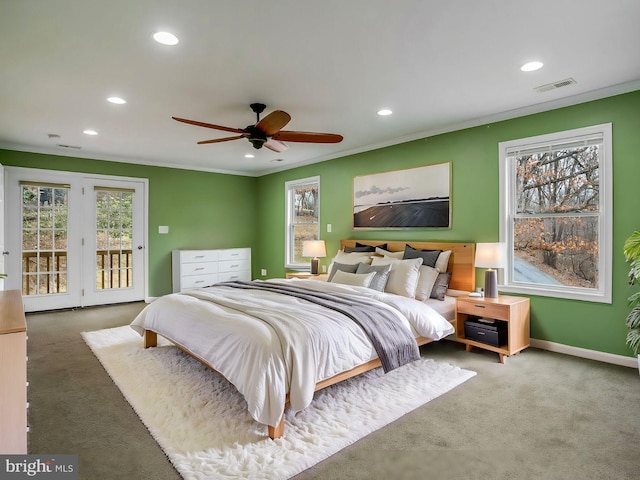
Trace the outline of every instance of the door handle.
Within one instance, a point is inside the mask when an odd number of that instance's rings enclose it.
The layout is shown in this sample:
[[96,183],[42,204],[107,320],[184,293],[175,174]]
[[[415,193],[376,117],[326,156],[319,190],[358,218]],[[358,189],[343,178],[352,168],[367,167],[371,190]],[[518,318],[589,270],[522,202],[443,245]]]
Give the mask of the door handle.
[[144,249],[142,248],[144,247],[140,245],[136,248],[138,248],[138,250]]
[[8,251],[3,251],[2,254],[4,255],[8,255],[11,253]]

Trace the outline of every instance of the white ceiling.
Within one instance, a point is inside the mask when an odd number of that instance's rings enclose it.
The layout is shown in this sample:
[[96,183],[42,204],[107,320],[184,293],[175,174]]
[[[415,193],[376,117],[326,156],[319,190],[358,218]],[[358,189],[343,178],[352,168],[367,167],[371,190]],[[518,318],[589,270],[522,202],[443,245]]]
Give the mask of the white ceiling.
[[[623,0],[139,0],[0,0],[0,148],[255,176],[439,133],[640,89],[640,0]],[[248,105],[253,102],[267,103],[265,114],[279,108],[293,117],[285,129],[343,134],[344,142],[334,145],[291,143],[289,150],[279,155],[265,148],[255,151],[246,139],[199,146],[196,141],[233,135],[173,121],[171,115],[242,129],[256,120]],[[153,32],[169,30],[180,38],[179,44],[168,48],[153,41]],[[533,88],[572,77],[578,84],[539,94]],[[523,74],[518,67],[532,59],[544,62],[542,70]],[[109,95],[123,96],[128,103],[119,107],[105,101]],[[384,107],[394,111],[392,116],[380,117],[375,112]],[[92,138],[81,132],[92,128],[100,133]],[[81,150],[61,147],[57,144],[76,146]],[[255,153],[254,159],[244,158],[245,153]]]

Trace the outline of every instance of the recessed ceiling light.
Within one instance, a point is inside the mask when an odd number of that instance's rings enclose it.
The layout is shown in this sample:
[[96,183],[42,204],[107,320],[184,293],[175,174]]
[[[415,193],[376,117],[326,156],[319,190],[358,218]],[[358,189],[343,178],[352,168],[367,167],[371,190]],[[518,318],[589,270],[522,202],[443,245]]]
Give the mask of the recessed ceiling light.
[[381,116],[387,116],[392,114],[393,112],[389,109],[382,109],[378,111],[377,114]]
[[171,33],[167,32],[156,32],[152,37],[159,43],[170,46],[175,45],[180,41],[176,36]]
[[93,130],[88,129],[83,131],[84,134],[93,136],[98,135],[98,132],[97,132]]
[[525,64],[521,66],[521,71],[527,72],[534,71],[540,69],[543,65],[543,63],[538,61],[533,61]]
[[108,97],[107,100],[108,101],[111,103],[116,104],[125,104],[126,102],[125,100],[119,97],[112,96],[114,97]]
[[256,156],[252,154],[245,154],[244,157],[247,158],[253,158]]

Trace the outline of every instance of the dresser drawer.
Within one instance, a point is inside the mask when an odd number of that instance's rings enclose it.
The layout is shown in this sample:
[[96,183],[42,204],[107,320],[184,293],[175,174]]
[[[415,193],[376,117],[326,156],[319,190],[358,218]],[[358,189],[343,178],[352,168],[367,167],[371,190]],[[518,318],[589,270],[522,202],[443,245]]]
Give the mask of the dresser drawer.
[[250,248],[237,248],[235,249],[229,249],[219,250],[219,260],[223,261],[228,260],[234,260],[245,259],[250,260]]
[[212,274],[182,276],[180,282],[182,290],[186,289],[199,288],[210,286],[219,282],[218,274],[214,273]]
[[239,271],[234,271],[222,272],[218,274],[218,278],[220,282],[231,281],[251,281],[251,272],[248,270],[241,270]]
[[193,275],[213,274],[218,273],[219,267],[219,262],[205,262],[201,263],[186,263],[182,264],[181,269],[181,274],[183,277]]
[[219,255],[218,251],[214,250],[188,250],[184,251],[180,251],[180,264],[188,263],[211,262],[215,262],[219,260]]
[[469,315],[476,315],[476,316],[502,320],[509,320],[509,315],[510,311],[509,305],[494,304],[486,303],[475,303],[471,301],[458,301],[457,308],[458,313],[461,313]]
[[249,259],[240,259],[238,260],[225,260],[219,262],[219,272],[234,272],[244,270],[250,270],[251,265]]

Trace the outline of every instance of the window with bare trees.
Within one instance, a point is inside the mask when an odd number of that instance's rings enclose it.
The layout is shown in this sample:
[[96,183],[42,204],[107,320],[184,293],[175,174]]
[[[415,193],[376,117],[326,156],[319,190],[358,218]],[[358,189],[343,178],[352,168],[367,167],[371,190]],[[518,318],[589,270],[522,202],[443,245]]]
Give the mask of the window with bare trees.
[[548,135],[500,143],[501,193],[501,238],[508,246],[508,259],[503,281],[505,291],[611,303],[611,293],[611,125],[607,124]]
[[286,268],[303,269],[310,267],[310,259],[302,257],[302,246],[304,240],[318,240],[320,232],[319,216],[320,212],[320,180],[318,176],[294,181],[286,182],[285,187],[287,199],[286,228]]

